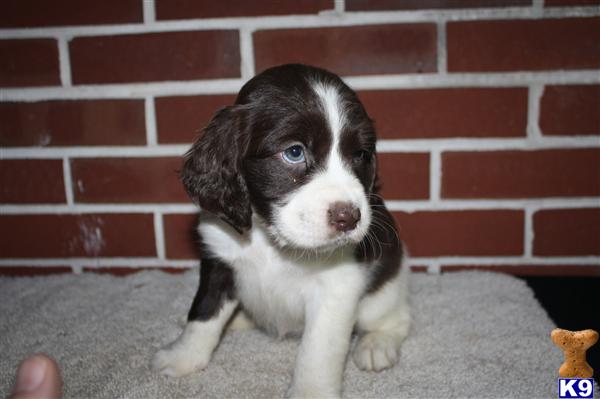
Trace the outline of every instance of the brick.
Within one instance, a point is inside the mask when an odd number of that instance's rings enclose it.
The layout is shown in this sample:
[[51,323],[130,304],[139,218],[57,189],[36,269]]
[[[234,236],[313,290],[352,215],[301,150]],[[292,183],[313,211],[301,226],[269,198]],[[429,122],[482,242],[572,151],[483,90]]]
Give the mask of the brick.
[[52,160],[31,159],[27,160],[0,160],[0,203],[28,204],[35,203],[65,203],[66,199],[63,175],[62,160]]
[[0,276],[21,277],[39,276],[41,275],[45,276],[50,275],[72,273],[71,267],[63,266],[39,266],[34,267],[28,266],[0,266]]
[[476,152],[449,152],[442,154],[442,197],[447,198],[526,198],[557,197],[600,196],[600,149],[574,149],[570,150],[508,151]]
[[144,104],[143,100],[114,100],[68,100],[44,101],[28,103],[0,103],[0,146],[56,146],[125,145],[142,145],[146,143]]
[[163,225],[165,237],[166,254],[168,259],[200,259],[199,237],[197,232],[198,218],[198,214],[169,214],[163,216]]
[[572,276],[596,277],[600,276],[600,266],[596,265],[441,265],[441,272],[473,271],[472,270],[482,271],[499,272],[519,276],[559,276],[563,277]]
[[428,268],[427,266],[411,265],[410,268],[411,272],[414,273],[426,273],[428,272]]
[[541,131],[546,135],[600,135],[600,85],[573,85],[571,86],[547,86],[544,91],[541,101],[540,121],[539,122]]
[[600,0],[544,0],[544,7],[569,6],[583,6],[600,5]]
[[253,36],[255,49],[256,71],[260,72],[271,66],[287,63],[304,63],[323,67],[341,75],[358,75],[420,73],[435,72],[437,68],[437,36],[435,23],[343,27],[300,29],[265,30],[255,32]]
[[374,11],[397,10],[441,9],[479,8],[503,7],[518,6],[528,6],[532,4],[531,0],[435,0],[346,0],[345,7],[346,11]]
[[0,235],[3,239],[3,244],[0,248],[0,257],[11,258],[48,258],[87,257],[144,257],[156,255],[153,220],[153,214],[101,214],[59,215],[0,215]]
[[213,1],[179,0],[156,0],[156,16],[157,20],[165,20],[199,18],[217,18],[232,17],[276,15],[314,14],[324,10],[329,10],[334,8],[333,0],[318,0],[286,1],[286,2],[267,0],[255,0],[251,2],[244,0],[229,0],[225,2]]
[[486,72],[525,71],[567,69],[592,69],[600,67],[600,18],[566,18],[558,19],[449,22],[447,28],[448,71],[453,72]]
[[56,0],[50,1],[28,0],[2,0],[2,12],[0,16],[0,27],[7,28],[79,25],[114,24],[143,22],[143,8],[142,1],[136,0],[109,0],[85,2],[78,0]]
[[182,159],[178,157],[143,158],[107,158],[73,159],[71,163],[75,201],[85,203],[166,203],[179,202],[186,203],[190,202],[178,177],[178,173],[182,165]]
[[235,30],[217,30],[215,31],[195,31],[154,33],[130,35],[86,37],[74,38],[69,44],[73,84],[118,83],[158,81],[172,81],[220,78],[234,78],[240,76],[239,32]]
[[9,39],[5,40],[0,40],[0,87],[50,86],[61,85],[60,77],[58,54],[57,41],[53,39]]
[[236,96],[232,94],[230,95],[210,95],[194,96],[160,97],[155,99],[158,139],[159,143],[190,143],[195,140],[202,130],[208,123],[216,111],[226,106],[234,103]]
[[385,199],[392,200],[400,200],[429,199],[429,154],[418,153],[414,154],[384,153],[378,153],[377,157],[378,167],[378,172],[382,186],[381,194]]
[[584,209],[541,210],[534,214],[533,220],[535,236],[533,247],[534,255],[545,256],[573,256],[600,255],[600,208],[588,208]]
[[400,235],[405,242],[410,254],[417,257],[444,256],[514,256],[523,255],[524,227],[524,212],[509,210],[475,210],[471,211],[423,211],[411,213],[399,212],[393,212],[400,229]]
[[379,138],[435,138],[458,137],[522,137],[526,136],[528,91],[524,88],[454,88],[443,89],[391,90],[361,91],[359,95],[369,114],[374,119]]

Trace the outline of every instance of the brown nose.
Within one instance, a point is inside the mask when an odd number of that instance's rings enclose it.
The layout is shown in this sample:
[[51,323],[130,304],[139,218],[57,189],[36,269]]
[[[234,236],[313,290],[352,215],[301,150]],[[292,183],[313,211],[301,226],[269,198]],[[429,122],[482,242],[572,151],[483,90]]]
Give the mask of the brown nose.
[[342,232],[353,230],[356,226],[361,217],[361,214],[359,209],[351,203],[347,202],[336,202],[331,205],[328,211],[329,224],[333,226],[337,231]]

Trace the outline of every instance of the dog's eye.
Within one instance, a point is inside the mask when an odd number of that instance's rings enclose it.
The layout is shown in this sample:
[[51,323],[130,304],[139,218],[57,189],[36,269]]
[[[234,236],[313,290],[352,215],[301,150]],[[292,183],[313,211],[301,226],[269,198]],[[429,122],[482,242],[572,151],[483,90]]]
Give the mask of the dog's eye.
[[356,164],[358,165],[370,159],[370,153],[364,150],[360,150],[355,152],[354,152],[352,156],[352,161]]
[[288,148],[282,152],[282,158],[288,163],[293,164],[297,164],[305,162],[305,156],[303,147],[299,145],[295,145]]

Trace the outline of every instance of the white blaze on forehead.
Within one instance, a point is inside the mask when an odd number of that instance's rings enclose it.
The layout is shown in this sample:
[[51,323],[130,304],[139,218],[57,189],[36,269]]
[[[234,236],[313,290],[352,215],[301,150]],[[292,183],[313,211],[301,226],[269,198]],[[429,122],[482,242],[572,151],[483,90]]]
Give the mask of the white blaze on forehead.
[[[366,235],[371,219],[371,215],[364,189],[349,165],[344,162],[340,149],[341,134],[346,122],[344,101],[335,85],[316,80],[309,83],[321,104],[322,111],[332,136],[327,164],[307,182],[291,193],[281,208],[276,210],[272,233],[282,245],[289,244],[302,248],[311,248],[328,247],[359,242]],[[330,206],[336,202],[351,203],[360,210],[361,219],[354,230],[339,235],[330,225],[328,215]]]
[[337,88],[332,85],[329,85],[322,82],[314,82],[311,86],[321,101],[333,138],[332,149],[338,148],[340,135],[345,122],[344,117],[344,107]]

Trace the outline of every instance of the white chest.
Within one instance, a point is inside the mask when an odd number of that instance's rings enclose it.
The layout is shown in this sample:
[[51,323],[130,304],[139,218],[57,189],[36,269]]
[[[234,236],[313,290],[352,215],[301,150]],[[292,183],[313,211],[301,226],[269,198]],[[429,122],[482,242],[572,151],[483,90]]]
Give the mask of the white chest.
[[282,337],[288,334],[301,333],[304,319],[305,294],[310,281],[302,273],[273,256],[269,248],[261,252],[251,253],[233,263],[235,270],[235,277],[237,293],[242,305],[253,317],[257,324],[266,329],[269,333]]
[[300,334],[303,329],[307,301],[332,293],[343,297],[345,289],[357,291],[365,278],[359,266],[347,254],[325,255],[320,259],[314,256],[305,257],[299,252],[284,253],[272,246],[264,230],[254,227],[246,238],[224,229],[220,222],[208,224],[201,224],[200,229],[205,242],[213,253],[229,263],[234,268],[237,295],[244,309],[251,314],[257,324],[273,335],[281,337],[290,334]]

